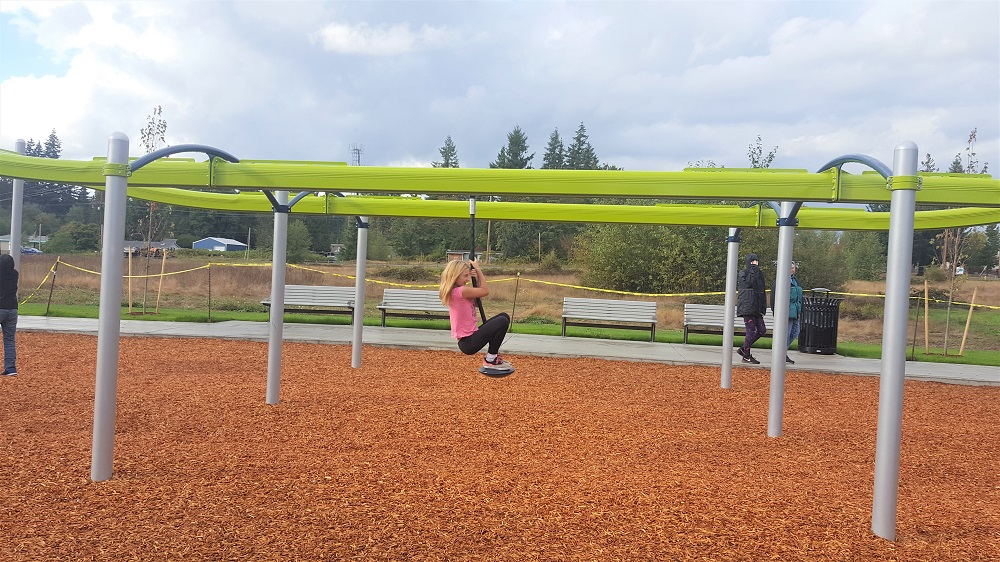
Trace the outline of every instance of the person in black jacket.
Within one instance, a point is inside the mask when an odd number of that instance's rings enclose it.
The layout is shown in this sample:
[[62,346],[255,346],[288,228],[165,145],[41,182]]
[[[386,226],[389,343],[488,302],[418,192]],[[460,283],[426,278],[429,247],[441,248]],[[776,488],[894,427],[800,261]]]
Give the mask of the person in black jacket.
[[8,254],[0,255],[0,328],[2,332],[4,359],[4,369],[0,376],[16,376],[16,358],[15,337],[18,314],[17,288],[19,275],[14,266],[14,258]]
[[766,285],[763,273],[759,270],[759,257],[755,254],[749,254],[746,258],[746,268],[739,272],[737,286],[738,294],[736,315],[743,317],[746,330],[744,342],[737,352],[741,357],[743,363],[759,364],[758,360],[751,355],[751,348],[752,344],[766,333],[766,327],[763,317],[767,309]]

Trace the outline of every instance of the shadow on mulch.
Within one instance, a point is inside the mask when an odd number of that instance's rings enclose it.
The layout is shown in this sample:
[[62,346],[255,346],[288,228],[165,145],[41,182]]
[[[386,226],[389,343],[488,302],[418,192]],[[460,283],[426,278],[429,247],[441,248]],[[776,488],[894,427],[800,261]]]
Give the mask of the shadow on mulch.
[[782,438],[767,438],[768,373],[736,369],[732,391],[720,390],[718,368],[512,356],[518,373],[500,381],[477,374],[478,359],[457,353],[364,348],[363,368],[351,369],[350,347],[289,343],[284,346],[281,404],[265,405],[267,343],[198,339],[124,338],[121,343],[114,477],[102,483],[89,482],[97,338],[91,336],[19,333],[19,377],[0,381],[0,473],[0,558],[96,560],[359,559],[427,560],[694,559],[737,560],[983,560],[1000,558],[1000,480],[997,475],[1000,388],[906,382],[897,542],[884,541],[870,533],[878,391],[877,378],[788,372]]

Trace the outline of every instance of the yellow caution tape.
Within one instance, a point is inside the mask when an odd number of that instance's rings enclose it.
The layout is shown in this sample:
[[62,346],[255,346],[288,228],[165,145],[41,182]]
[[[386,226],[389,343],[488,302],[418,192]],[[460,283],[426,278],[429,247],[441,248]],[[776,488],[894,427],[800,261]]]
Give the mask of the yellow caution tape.
[[[660,298],[700,296],[714,296],[725,295],[723,291],[670,293],[647,293],[590,287],[557,282],[525,278],[518,273],[516,277],[510,277],[492,280],[491,283],[500,283],[519,280],[527,282],[594,292],[643,297],[656,297]],[[247,263],[243,264],[216,262],[212,262],[206,265],[180,271],[163,273],[162,275],[175,275],[192,272],[212,266],[223,267],[273,267],[268,263]],[[392,282],[368,278],[365,282],[386,286],[410,288],[439,288],[439,283],[419,284]],[[289,263],[286,267],[347,279],[356,280],[356,276],[341,274]],[[855,293],[830,291],[823,294],[850,297],[886,298],[884,294]],[[1000,306],[970,303],[959,301],[952,301],[952,305],[993,310],[1000,310]],[[83,272],[100,275],[100,273],[82,268],[57,259],[57,262]],[[148,275],[127,275],[122,277],[128,279],[137,279],[162,276],[157,273]],[[926,299],[930,302],[947,304],[947,301],[936,299]],[[910,295],[910,299],[923,300],[924,296]],[[49,278],[47,274],[42,283]]]
[[53,264],[53,265],[39,284],[25,299],[21,301],[22,305],[28,302],[34,295],[46,282],[49,278],[50,275],[54,273],[56,265],[58,262],[57,258],[57,262]]

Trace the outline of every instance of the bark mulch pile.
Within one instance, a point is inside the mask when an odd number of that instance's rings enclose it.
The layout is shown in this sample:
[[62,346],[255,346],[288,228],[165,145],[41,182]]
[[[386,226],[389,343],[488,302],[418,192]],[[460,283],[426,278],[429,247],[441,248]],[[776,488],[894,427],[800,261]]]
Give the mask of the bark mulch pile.
[[122,340],[113,479],[90,482],[96,337],[22,332],[18,335],[20,376],[0,381],[0,558],[7,560],[309,560],[332,559],[425,560],[1000,560],[1000,388],[906,382],[896,543],[870,533],[879,379],[788,372],[782,438],[767,438],[768,373],[735,369],[733,390],[719,389],[719,369],[583,359],[511,357],[518,373],[500,381],[478,375],[479,356],[365,347],[362,369],[350,369],[351,350],[345,346],[285,344],[280,405],[265,405],[267,343],[202,339],[127,338]]

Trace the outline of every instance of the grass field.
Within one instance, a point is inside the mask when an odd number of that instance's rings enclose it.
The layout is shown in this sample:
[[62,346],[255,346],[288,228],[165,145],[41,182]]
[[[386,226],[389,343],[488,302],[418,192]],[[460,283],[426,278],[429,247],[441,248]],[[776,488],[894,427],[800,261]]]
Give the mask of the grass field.
[[[210,268],[207,259],[172,258],[165,261],[133,259],[131,282],[125,281],[122,296],[123,318],[197,322],[232,320],[267,321],[267,308],[259,303],[270,294],[271,266],[214,258]],[[578,287],[576,272],[539,272],[507,265],[502,268],[487,268],[492,292],[486,303],[487,310],[513,312],[516,333],[559,334],[562,297],[629,298],[658,301],[657,342],[682,342],[683,303],[695,301],[722,304],[722,296],[699,296],[653,297],[615,295]],[[907,336],[914,360],[943,362],[1000,365],[1000,309],[977,308],[972,315],[963,355],[958,356],[969,311],[968,305],[933,304],[925,315],[921,302],[913,298]],[[52,276],[56,256],[22,256],[20,293],[22,314],[85,317],[98,316],[100,260],[96,255],[76,255],[63,258]],[[884,285],[872,282],[851,282],[839,315],[838,354],[878,358],[881,353],[883,298],[870,296],[884,293]],[[379,313],[376,307],[386,287],[401,285],[435,288],[440,264],[368,264],[365,308],[366,324],[378,324]],[[285,283],[353,286],[354,264],[289,266]],[[975,290],[977,305],[1000,306],[1000,281],[992,279],[962,279],[953,298],[958,302],[969,302]],[[619,339],[644,339],[642,332],[571,327],[571,336]],[[348,323],[344,316],[288,314],[286,322]],[[392,325],[447,329],[446,322],[394,320]],[[721,336],[692,335],[689,341],[696,344],[721,345]],[[947,298],[947,286],[930,284],[931,298]],[[913,278],[913,294],[923,294],[923,278]],[[770,347],[770,340],[765,338],[757,346]],[[925,349],[924,317],[928,318]]]

